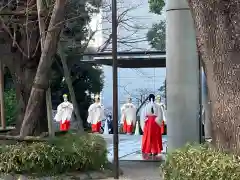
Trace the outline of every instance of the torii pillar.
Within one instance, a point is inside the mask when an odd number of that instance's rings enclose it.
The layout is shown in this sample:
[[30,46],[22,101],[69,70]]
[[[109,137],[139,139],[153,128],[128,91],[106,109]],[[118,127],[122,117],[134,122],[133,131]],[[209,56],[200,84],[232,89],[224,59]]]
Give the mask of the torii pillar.
[[166,0],[166,14],[167,18],[166,25],[166,65],[167,71],[166,83],[167,89],[167,116],[168,138],[168,149],[170,151],[183,146],[189,142],[199,142],[199,96],[199,64],[196,43],[195,31],[193,21],[189,7],[186,0]]

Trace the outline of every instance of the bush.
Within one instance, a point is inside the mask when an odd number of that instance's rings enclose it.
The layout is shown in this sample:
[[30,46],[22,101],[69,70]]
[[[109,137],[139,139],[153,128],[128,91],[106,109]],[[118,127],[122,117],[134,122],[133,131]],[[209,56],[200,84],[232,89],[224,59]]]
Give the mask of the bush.
[[77,171],[96,170],[100,170],[107,162],[107,155],[106,144],[103,138],[99,136],[95,135],[83,135],[81,136],[77,134],[67,134],[61,137],[57,137],[47,142],[21,143],[13,145],[8,145],[0,147],[0,172],[5,173],[32,173],[40,175],[51,175],[61,173],[68,171]]
[[240,161],[236,156],[221,152],[207,146],[208,145],[198,146],[192,146],[188,145],[181,149],[175,151],[167,155],[166,162],[162,165],[161,169],[163,173],[164,180],[240,180]]
[[14,89],[9,89],[4,92],[4,98],[5,108],[6,124],[8,126],[14,124],[16,116],[17,108],[17,106],[16,93]]

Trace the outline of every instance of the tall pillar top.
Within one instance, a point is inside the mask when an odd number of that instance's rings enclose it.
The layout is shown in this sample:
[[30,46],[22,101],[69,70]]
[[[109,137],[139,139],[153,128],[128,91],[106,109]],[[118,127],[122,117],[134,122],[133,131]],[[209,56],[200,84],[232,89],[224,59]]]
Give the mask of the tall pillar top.
[[189,7],[187,1],[188,0],[167,0],[166,3],[166,11],[177,10],[185,10],[189,9]]

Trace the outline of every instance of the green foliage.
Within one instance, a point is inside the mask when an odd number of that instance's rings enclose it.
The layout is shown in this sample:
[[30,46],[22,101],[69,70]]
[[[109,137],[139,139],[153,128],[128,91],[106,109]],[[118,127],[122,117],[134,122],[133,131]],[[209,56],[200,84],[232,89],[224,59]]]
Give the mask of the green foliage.
[[52,175],[69,171],[79,171],[96,170],[100,170],[107,162],[107,156],[106,143],[101,136],[93,135],[82,135],[70,133],[63,136],[54,138],[48,142],[35,142],[30,144],[24,143],[20,143],[13,145],[0,146],[0,172],[5,173],[27,173],[39,175]]
[[240,164],[239,157],[224,153],[209,147],[206,145],[198,146],[194,146],[188,145],[181,149],[175,151],[167,155],[167,159],[161,168],[163,172],[164,176],[164,180],[240,180]]
[[166,49],[166,22],[164,21],[160,21],[160,23],[157,23],[153,24],[152,28],[148,31],[147,35],[147,39],[151,46],[157,50],[160,50],[165,51]]
[[150,12],[161,15],[162,13],[162,11],[165,5],[165,1],[163,0],[149,0],[149,2]]
[[[153,24],[151,29],[148,31],[147,35],[147,39],[151,46],[157,50],[160,50],[165,51],[166,49],[166,21],[164,20],[162,20],[158,23]],[[162,13],[163,8],[165,5],[165,4],[164,0],[149,0],[149,3],[150,11],[156,14],[161,15]]]
[[[99,12],[99,8],[101,5],[101,0],[93,1],[84,0],[86,1],[71,0],[67,8],[66,19],[73,19],[72,21],[68,21],[65,25],[65,27],[61,37],[61,42],[65,56],[67,61],[68,67],[71,73],[71,77],[77,100],[80,111],[81,118],[86,121],[87,117],[87,110],[91,102],[91,97],[85,92],[94,93],[98,93],[102,90],[103,86],[103,72],[100,66],[93,64],[87,64],[80,61],[84,52],[86,51],[89,42],[92,37],[91,34],[93,34],[92,30],[90,29],[88,25],[90,21],[93,14]],[[55,96],[54,98],[60,103],[62,94],[64,93],[68,93],[68,89],[66,84],[63,80],[63,71],[60,58],[56,55],[56,60],[53,65],[52,92],[54,92]],[[85,4],[90,2],[91,6]],[[86,122],[83,123],[86,125]]]
[[14,89],[7,89],[6,91],[5,89],[4,95],[5,111],[6,125],[8,126],[12,124],[14,124],[16,116],[17,110],[17,104],[16,93]]
[[162,85],[158,90],[160,93],[161,97],[167,98],[166,97],[166,78],[164,82]]

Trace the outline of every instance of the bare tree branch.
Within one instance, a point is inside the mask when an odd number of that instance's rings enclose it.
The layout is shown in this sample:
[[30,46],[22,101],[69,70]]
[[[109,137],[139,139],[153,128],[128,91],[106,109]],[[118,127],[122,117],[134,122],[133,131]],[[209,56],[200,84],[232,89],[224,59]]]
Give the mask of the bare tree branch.
[[[128,49],[133,49],[133,46],[132,46],[126,44],[133,44],[138,42],[142,42],[146,41],[146,37],[145,36],[136,38],[135,39],[133,38],[136,33],[145,28],[140,26],[136,23],[137,17],[131,16],[130,17],[130,12],[135,10],[141,6],[141,4],[138,4],[138,5],[131,7],[124,7],[120,6],[120,8],[118,8],[118,12],[120,12],[120,13],[117,18],[117,25],[119,29],[123,29],[127,31],[128,33],[129,34],[123,37],[122,38],[119,34],[118,43],[121,44],[122,44],[128,47]],[[105,38],[106,39],[104,43],[99,47],[98,46],[97,52],[102,52],[106,51],[112,42],[112,35],[110,29],[105,31],[103,29],[102,32],[103,36],[104,34],[107,35]],[[111,10],[111,6],[110,5],[106,5],[104,11],[106,15],[106,16],[103,17],[103,22],[104,20],[106,24],[107,23],[111,24],[112,22],[110,14]]]

